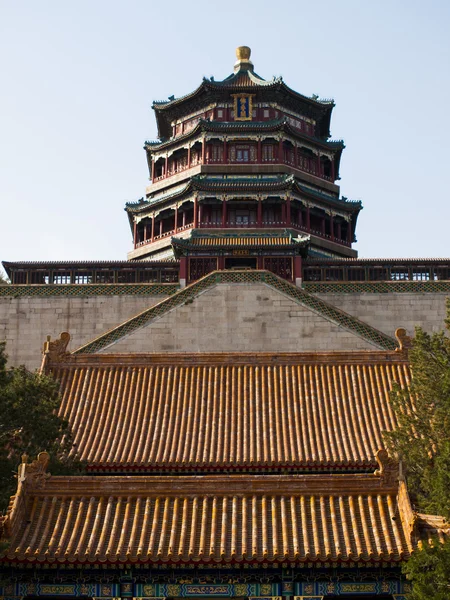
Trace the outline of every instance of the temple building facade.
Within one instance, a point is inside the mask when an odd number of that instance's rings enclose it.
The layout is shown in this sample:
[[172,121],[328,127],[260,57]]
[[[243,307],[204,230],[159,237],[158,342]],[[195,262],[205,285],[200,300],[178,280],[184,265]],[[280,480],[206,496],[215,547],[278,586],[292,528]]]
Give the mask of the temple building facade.
[[[341,196],[338,184],[343,141],[329,141],[333,101],[304,96],[290,89],[281,78],[265,80],[254,72],[248,47],[239,47],[233,73],[223,80],[205,79],[193,93],[154,104],[159,140],[145,143],[151,182],[143,199],[125,206],[134,242],[127,261],[57,262],[3,262],[12,284],[0,287],[0,337],[11,343],[13,363],[26,362],[59,381],[61,397],[60,415],[69,422],[74,438],[73,453],[87,464],[84,475],[55,476],[48,472],[49,454],[24,459],[18,470],[17,491],[0,523],[5,550],[0,562],[0,600],[70,598],[163,600],[229,598],[251,600],[406,599],[412,589],[400,569],[420,542],[449,535],[448,525],[437,515],[421,514],[411,503],[399,463],[385,451],[383,432],[395,429],[397,421],[388,396],[395,382],[405,389],[411,378],[408,354],[414,323],[432,332],[442,327],[450,284],[450,259],[359,259],[353,246],[360,203]],[[42,356],[36,347],[38,338],[45,341]]]

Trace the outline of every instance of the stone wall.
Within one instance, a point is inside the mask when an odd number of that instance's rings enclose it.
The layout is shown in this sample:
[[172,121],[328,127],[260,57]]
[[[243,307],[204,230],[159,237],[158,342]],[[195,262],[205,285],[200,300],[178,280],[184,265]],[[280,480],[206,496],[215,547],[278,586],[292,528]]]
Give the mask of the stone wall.
[[364,339],[336,325],[323,316],[314,312],[263,283],[224,283],[207,290],[184,304],[174,309],[107,347],[102,351],[107,353],[154,352],[291,352],[341,350],[373,350],[378,348]]
[[[73,335],[69,350],[76,348],[149,307],[164,299],[163,295],[122,295],[113,296],[102,295],[86,297],[56,296],[52,297],[27,296],[21,297],[0,297],[0,340],[6,339],[10,364],[15,365],[23,364],[32,369],[40,366],[42,345],[47,335],[56,337],[63,331],[69,331]],[[181,313],[185,319],[190,319],[194,327],[188,331],[181,318],[178,329],[171,338],[164,330],[166,326],[172,328],[175,322],[173,312],[153,324],[159,350],[217,350],[225,345],[224,338],[228,339],[227,351],[247,350],[252,339],[253,349],[267,347],[270,336],[278,336],[277,344],[271,343],[276,350],[307,349],[307,334],[304,330],[302,346],[294,342],[296,334],[292,327],[297,317],[288,317],[290,300],[278,296],[269,311],[268,301],[256,300],[254,296],[248,298],[243,294],[237,298],[231,289],[226,299],[216,300],[214,296],[207,296],[199,302],[211,302],[210,323],[204,322],[202,312],[191,313],[192,304],[186,304]],[[404,327],[412,334],[417,323],[430,332],[443,329],[447,293],[327,293],[317,296],[391,336],[397,327]],[[240,307],[239,325],[228,328],[224,325]],[[217,315],[220,321],[220,329],[211,324]],[[194,338],[203,331],[203,342]],[[239,348],[235,342],[240,335]],[[278,314],[285,312],[283,319]],[[255,346],[255,338],[260,340]],[[193,339],[192,331],[196,332]]]
[[388,335],[393,336],[395,331],[399,327],[404,327],[410,335],[414,335],[415,326],[419,325],[430,333],[444,329],[444,320],[446,316],[446,299],[450,294],[442,293],[348,293],[331,293],[315,294],[320,298],[376,328]]
[[0,341],[6,340],[10,365],[17,366],[23,364],[30,369],[39,368],[41,361],[41,349],[47,335],[57,338],[62,331],[68,331],[72,337],[68,350],[73,350],[95,337],[164,299],[164,296],[133,295],[105,296],[100,295],[89,297],[73,297],[67,296],[45,297],[0,297]]

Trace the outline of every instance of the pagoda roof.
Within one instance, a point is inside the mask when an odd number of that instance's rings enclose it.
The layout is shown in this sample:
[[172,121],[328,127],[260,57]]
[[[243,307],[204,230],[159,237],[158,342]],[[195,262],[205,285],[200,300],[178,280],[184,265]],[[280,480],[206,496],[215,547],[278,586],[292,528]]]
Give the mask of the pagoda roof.
[[409,368],[405,355],[397,351],[366,351],[361,352],[230,354],[89,354],[77,353],[65,356],[63,361],[50,361],[46,369],[61,383],[60,416],[68,420],[73,432],[76,454],[87,463],[90,471],[105,471],[158,473],[223,472],[279,472],[373,470],[376,466],[376,451],[383,446],[382,432],[395,428],[396,420],[389,402],[389,394],[394,381],[403,386],[410,380]]
[[228,564],[335,561],[339,563],[385,561],[392,563],[408,558],[413,548],[411,530],[415,518],[403,484],[397,485],[395,467],[379,461],[381,467],[375,474],[279,476],[228,475],[197,477],[122,476],[118,477],[52,476],[45,472],[48,455],[42,452],[34,463],[20,465],[17,492],[2,523],[10,541],[4,560],[27,563],[97,563],[112,564],[129,563]]
[[294,175],[290,174],[257,177],[230,177],[222,178],[199,175],[193,176],[186,184],[179,186],[174,190],[145,200],[141,199],[137,202],[128,202],[125,206],[125,211],[132,214],[146,211],[150,207],[165,201],[181,197],[193,191],[198,191],[218,193],[260,192],[272,193],[290,190],[321,201],[348,212],[358,213],[362,208],[362,202],[358,200],[354,201],[343,198],[335,197],[300,183]]
[[204,78],[199,86],[192,92],[177,98],[171,96],[168,100],[154,101],[151,107],[155,110],[158,128],[158,135],[161,139],[168,138],[172,135],[171,120],[189,113],[193,106],[199,106],[221,101],[234,93],[249,93],[261,96],[261,100],[286,101],[300,113],[305,112],[315,118],[319,124],[319,135],[325,138],[329,136],[329,129],[332,110],[335,104],[333,100],[321,99],[317,96],[307,97],[293,90],[285,84],[282,77],[274,77],[270,80],[265,80],[254,72],[252,63],[248,61],[238,61],[233,74],[218,82],[213,78]]
[[218,250],[248,248],[255,248],[260,249],[264,248],[290,250],[297,251],[301,249],[305,251],[302,254],[306,256],[310,241],[310,235],[300,236],[295,232],[286,229],[285,231],[279,231],[267,233],[253,233],[238,231],[226,233],[206,233],[194,230],[189,238],[182,238],[172,237],[171,242],[176,256],[186,251],[192,251],[196,252],[205,248]]
[[230,121],[222,122],[205,119],[200,119],[196,126],[186,133],[179,136],[167,139],[148,141],[145,142],[144,148],[150,150],[160,150],[196,136],[200,132],[215,132],[219,133],[248,132],[272,132],[285,131],[296,137],[316,144],[325,149],[343,150],[345,147],[343,140],[327,140],[314,136],[309,136],[292,126],[286,117],[284,116],[279,118],[268,121]]

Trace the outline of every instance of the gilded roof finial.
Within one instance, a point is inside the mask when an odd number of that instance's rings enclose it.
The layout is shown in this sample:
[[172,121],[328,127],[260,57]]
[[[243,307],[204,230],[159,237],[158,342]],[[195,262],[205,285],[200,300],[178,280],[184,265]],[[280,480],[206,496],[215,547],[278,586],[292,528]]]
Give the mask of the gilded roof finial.
[[246,46],[239,46],[236,50],[236,54],[237,60],[234,66],[235,73],[241,70],[248,70],[253,71],[253,64],[250,60],[251,51],[250,47]]

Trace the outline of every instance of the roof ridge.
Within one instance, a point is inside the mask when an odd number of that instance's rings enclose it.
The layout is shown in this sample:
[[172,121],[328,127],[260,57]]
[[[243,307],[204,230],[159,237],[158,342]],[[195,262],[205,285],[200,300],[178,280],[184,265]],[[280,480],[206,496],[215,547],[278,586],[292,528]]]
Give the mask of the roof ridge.
[[383,350],[394,350],[398,347],[395,339],[311,294],[282,279],[269,271],[214,271],[163,300],[97,337],[73,351],[72,354],[90,354],[95,353],[106,348],[123,337],[149,324],[152,320],[161,316],[199,295],[217,284],[233,282],[252,283],[262,282],[332,322]]

